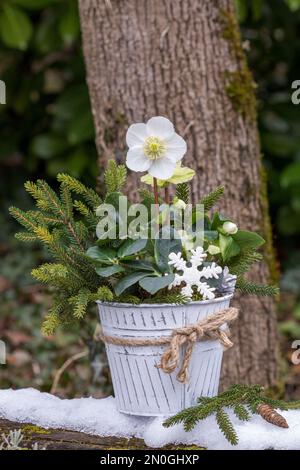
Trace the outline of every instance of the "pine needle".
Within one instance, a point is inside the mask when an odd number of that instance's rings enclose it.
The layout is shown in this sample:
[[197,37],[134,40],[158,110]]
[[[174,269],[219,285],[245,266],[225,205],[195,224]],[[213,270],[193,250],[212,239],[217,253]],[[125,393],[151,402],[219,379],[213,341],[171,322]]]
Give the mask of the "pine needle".
[[229,442],[233,445],[238,444],[238,437],[231,421],[228,415],[228,409],[232,409],[237,418],[243,421],[248,421],[252,414],[258,414],[257,408],[258,404],[266,404],[275,409],[300,409],[300,401],[290,402],[285,402],[282,400],[276,400],[263,395],[263,388],[259,385],[248,386],[241,384],[235,384],[227,390],[214,397],[198,397],[198,405],[185,409],[164,421],[163,426],[168,427],[182,423],[185,431],[191,431],[196,425],[200,421],[210,416],[215,415],[218,426],[221,431]]
[[125,184],[127,175],[127,171],[125,165],[119,165],[113,160],[109,160],[104,174],[104,178],[107,190],[107,193],[120,191]]
[[275,286],[271,286],[262,284],[255,283],[247,280],[241,276],[238,276],[236,286],[242,293],[250,295],[265,296],[275,296],[279,294],[279,288]]
[[215,204],[220,200],[224,193],[224,189],[226,189],[222,186],[219,186],[214,190],[200,200],[200,204],[204,204],[204,212],[206,212],[210,211]]
[[183,201],[187,204],[189,203],[190,195],[189,185],[186,183],[181,183],[176,186],[176,195],[178,198],[179,199]]

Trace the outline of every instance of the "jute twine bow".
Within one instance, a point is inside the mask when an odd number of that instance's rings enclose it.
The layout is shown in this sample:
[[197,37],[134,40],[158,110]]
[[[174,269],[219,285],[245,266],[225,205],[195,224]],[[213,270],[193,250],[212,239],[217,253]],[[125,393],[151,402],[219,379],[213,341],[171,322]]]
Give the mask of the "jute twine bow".
[[158,338],[124,338],[105,335],[102,330],[99,335],[103,342],[119,346],[151,346],[170,345],[160,357],[160,362],[157,367],[162,369],[166,373],[171,373],[175,370],[179,363],[181,347],[185,346],[185,350],[181,367],[177,375],[177,380],[182,383],[187,383],[189,378],[188,373],[189,365],[195,343],[200,340],[206,340],[217,339],[226,350],[234,345],[229,338],[229,329],[223,331],[220,327],[225,324],[229,324],[237,318],[238,314],[238,309],[231,307],[222,310],[202,320],[197,323],[174,329],[170,336],[162,336]]

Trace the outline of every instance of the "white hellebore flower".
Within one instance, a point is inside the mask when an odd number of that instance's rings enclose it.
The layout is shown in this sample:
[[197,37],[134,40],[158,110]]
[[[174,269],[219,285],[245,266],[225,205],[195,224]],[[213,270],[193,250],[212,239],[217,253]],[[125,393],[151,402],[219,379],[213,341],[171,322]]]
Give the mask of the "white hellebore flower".
[[237,233],[238,229],[237,225],[235,223],[228,221],[223,224],[223,229],[226,234],[232,235],[236,233]]
[[169,178],[173,175],[177,162],[181,160],[186,152],[187,148],[185,140],[175,132],[173,124],[165,117],[158,116],[149,119],[147,123],[139,123],[131,125],[128,130],[126,136],[126,141],[129,148],[127,155],[126,164],[129,169],[139,172],[147,171],[152,176],[161,180],[165,180]]

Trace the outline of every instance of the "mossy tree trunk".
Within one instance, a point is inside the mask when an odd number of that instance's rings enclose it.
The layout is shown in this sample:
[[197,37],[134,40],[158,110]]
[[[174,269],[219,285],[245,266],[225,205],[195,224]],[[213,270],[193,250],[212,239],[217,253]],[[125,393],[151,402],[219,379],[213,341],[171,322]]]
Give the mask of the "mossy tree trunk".
[[[259,282],[269,281],[276,275],[266,192],[266,185],[262,166],[256,120],[255,86],[244,55],[232,0],[79,0],[84,51],[88,82],[96,131],[96,141],[99,154],[100,173],[110,157],[124,163],[126,150],[124,136],[129,123],[144,122],[152,116],[164,115],[174,122],[178,131],[188,141],[188,153],[183,162],[196,170],[197,175],[192,184],[193,201],[197,202],[200,196],[220,184],[226,187],[225,197],[220,208],[243,228],[260,231],[267,240],[267,262],[252,272],[250,278]],[[237,382],[273,385],[276,379],[277,342],[275,305],[273,299],[244,296],[238,300],[240,307],[240,318],[233,331],[235,346],[226,354],[223,369],[223,386]],[[139,180],[137,174],[132,174],[128,182],[128,192],[133,195]]]

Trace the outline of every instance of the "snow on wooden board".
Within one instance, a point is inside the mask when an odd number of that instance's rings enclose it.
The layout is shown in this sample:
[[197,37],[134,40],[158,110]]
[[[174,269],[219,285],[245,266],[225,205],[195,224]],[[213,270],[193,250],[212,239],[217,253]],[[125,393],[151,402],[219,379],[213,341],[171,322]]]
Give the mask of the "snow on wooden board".
[[289,429],[282,429],[263,421],[260,416],[254,416],[250,421],[245,423],[240,421],[229,411],[230,416],[237,432],[240,443],[236,446],[232,446],[224,437],[218,428],[214,417],[210,417],[198,424],[193,431],[186,433],[180,424],[166,430],[162,425],[163,419],[139,417],[122,414],[117,411],[114,398],[110,397],[103,399],[86,398],[72,399],[60,399],[52,395],[29,388],[17,390],[0,390],[0,418],[21,423],[31,423],[46,428],[57,428],[82,432],[93,435],[126,438],[134,437],[144,439],[146,445],[150,447],[161,447],[168,444],[177,444],[196,445],[210,449],[285,449],[300,450],[300,410],[280,412],[289,422]]

